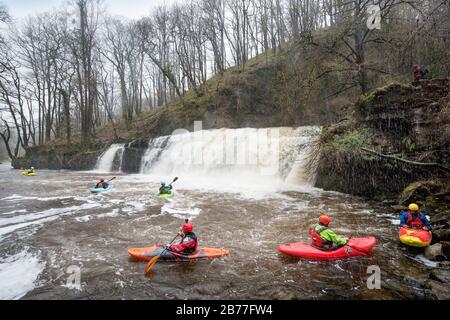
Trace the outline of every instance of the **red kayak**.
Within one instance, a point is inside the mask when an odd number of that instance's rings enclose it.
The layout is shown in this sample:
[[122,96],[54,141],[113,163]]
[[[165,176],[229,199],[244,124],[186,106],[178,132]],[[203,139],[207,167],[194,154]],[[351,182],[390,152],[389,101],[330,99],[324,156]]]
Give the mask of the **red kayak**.
[[371,256],[371,251],[378,240],[374,237],[368,237],[366,238],[353,238],[348,241],[347,245],[335,250],[321,250],[316,248],[309,244],[301,242],[281,245],[277,247],[277,250],[285,254],[310,260],[328,260],[349,258],[359,256]]

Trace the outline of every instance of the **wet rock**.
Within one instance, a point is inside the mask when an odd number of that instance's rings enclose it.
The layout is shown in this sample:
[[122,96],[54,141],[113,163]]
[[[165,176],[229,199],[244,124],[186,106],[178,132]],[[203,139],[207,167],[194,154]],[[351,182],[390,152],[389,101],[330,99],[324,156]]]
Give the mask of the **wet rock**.
[[436,281],[432,280],[428,280],[425,285],[431,292],[435,299],[442,300],[450,300],[450,284],[446,284]]
[[406,209],[406,206],[400,205],[392,205],[391,208],[396,211],[402,211]]
[[443,249],[443,245],[440,243],[436,243],[436,244],[429,246],[425,249],[424,254],[427,259],[434,261],[441,261],[446,260],[446,256],[444,254]]
[[280,291],[276,291],[271,294],[270,297],[273,300],[295,300],[296,298],[295,294],[294,294],[290,292]]
[[442,261],[438,263],[438,265],[441,269],[442,268],[450,269],[450,261]]
[[89,170],[93,168],[98,158],[108,145],[102,142],[95,142],[89,145],[84,145],[80,143],[73,143],[69,145],[57,145],[50,144],[30,147],[26,149],[26,153],[23,158],[13,159],[12,164],[14,168],[18,169],[33,166],[38,169],[43,169],[58,170],[62,169],[75,170]]
[[125,147],[123,155],[122,164],[122,171],[126,173],[139,173],[140,171],[141,162],[142,158],[145,153],[146,149],[142,148],[131,148]]
[[437,181],[432,180],[428,181],[421,181],[415,182],[407,186],[403,191],[400,196],[399,200],[399,204],[406,206],[412,203],[416,203],[421,206],[423,210],[428,210],[432,209],[434,202],[432,198],[434,194],[440,193],[445,187],[444,183]]
[[440,242],[442,245],[442,250],[443,254],[447,257],[447,260],[450,260],[450,242],[446,241],[442,241]]
[[[398,197],[399,204],[404,206],[412,202],[417,203],[423,207],[425,213],[431,216],[441,213],[443,209],[450,211],[450,181],[448,172],[438,166],[422,166],[400,161],[395,158],[423,163],[439,163],[448,168],[450,156],[450,114],[447,110],[450,99],[450,80],[447,78],[422,81],[416,85],[404,84],[391,84],[361,97],[355,105],[350,120],[325,129],[320,138],[320,152],[318,164],[316,186],[328,190],[333,190],[374,199],[384,200]],[[375,155],[362,149],[370,149],[380,153],[394,157],[388,158]]]
[[85,152],[77,154],[68,158],[62,166],[63,168],[71,170],[89,170],[94,168],[98,159],[101,154],[101,151],[94,151],[90,152]]
[[442,283],[446,283],[446,284],[450,283],[450,269],[434,269],[430,274],[430,279],[438,281]]
[[148,142],[148,138],[147,140],[137,139],[139,140],[134,140],[129,143],[124,147],[129,148],[146,149],[147,149],[149,144]]
[[417,278],[409,276],[405,276],[402,280],[402,282],[406,284],[410,287],[419,288],[423,287],[425,282],[428,279],[424,278]]
[[422,288],[418,288],[411,285],[411,281],[416,283],[416,280],[406,279],[402,279],[402,281],[395,279],[389,279],[382,282],[382,288],[384,288],[395,293],[399,298],[404,299],[412,300],[417,299],[424,299],[425,294]]
[[450,241],[450,229],[440,229],[436,230],[433,230],[433,238],[438,241]]

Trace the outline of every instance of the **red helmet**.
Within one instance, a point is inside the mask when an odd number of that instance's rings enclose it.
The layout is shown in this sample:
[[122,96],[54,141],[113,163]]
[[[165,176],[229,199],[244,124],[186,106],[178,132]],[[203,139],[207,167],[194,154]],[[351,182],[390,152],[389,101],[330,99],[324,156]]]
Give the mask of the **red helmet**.
[[193,231],[193,227],[191,223],[185,223],[182,228],[183,232],[185,233],[189,233]]
[[319,222],[325,225],[327,225],[331,222],[331,218],[330,217],[326,215],[322,215],[321,217],[320,215]]
[[105,178],[101,177],[100,178],[99,180],[102,182],[104,182]]

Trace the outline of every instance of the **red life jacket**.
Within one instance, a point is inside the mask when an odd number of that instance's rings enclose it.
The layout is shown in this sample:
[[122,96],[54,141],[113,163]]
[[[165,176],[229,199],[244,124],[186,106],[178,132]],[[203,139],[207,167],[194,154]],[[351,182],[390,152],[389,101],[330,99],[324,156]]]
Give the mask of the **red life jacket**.
[[407,214],[408,214],[408,218],[406,222],[407,225],[412,228],[416,229],[420,229],[424,227],[424,224],[420,218],[420,214],[417,214],[416,218],[413,217],[410,211],[408,211]]
[[312,238],[312,245],[315,247],[323,249],[328,249],[330,248],[332,244],[331,242],[327,240],[322,238],[320,235],[320,233],[328,228],[324,226],[320,226],[319,232],[318,233],[315,229],[315,227],[310,227],[309,232]]

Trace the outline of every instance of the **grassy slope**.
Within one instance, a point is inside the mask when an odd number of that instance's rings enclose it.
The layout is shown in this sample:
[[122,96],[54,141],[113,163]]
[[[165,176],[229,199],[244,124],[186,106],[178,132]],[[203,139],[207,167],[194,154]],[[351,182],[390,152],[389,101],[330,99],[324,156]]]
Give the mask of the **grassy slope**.
[[[192,130],[194,121],[203,121],[203,129],[221,128],[291,126],[317,124],[325,124],[330,118],[321,107],[321,103],[316,96],[305,93],[306,90],[313,92],[315,88],[305,88],[301,82],[305,79],[304,75],[300,75],[303,71],[302,63],[306,63],[307,57],[299,56],[299,45],[287,44],[275,54],[271,50],[248,61],[244,67],[238,66],[227,69],[223,75],[216,75],[199,88],[201,95],[197,95],[193,89],[186,93],[184,97],[175,99],[166,106],[147,111],[136,117],[128,127],[122,120],[116,127],[120,141],[128,141],[153,136],[168,135],[176,129],[185,129]],[[112,125],[108,125],[97,130],[96,137],[101,140],[110,142],[114,137]],[[340,98],[339,104],[346,104],[350,101]]]

